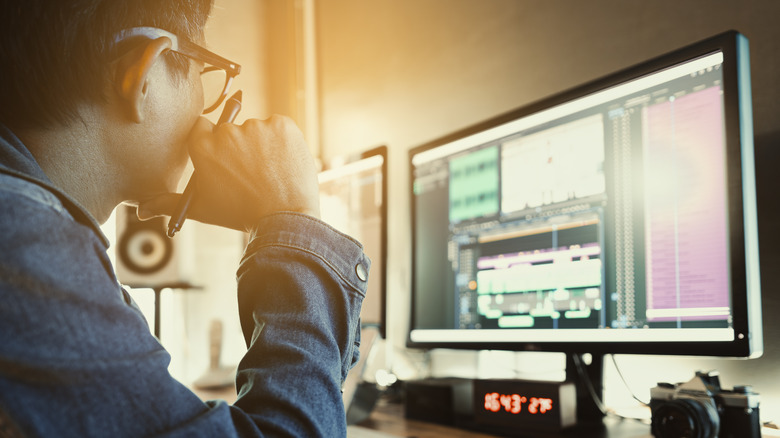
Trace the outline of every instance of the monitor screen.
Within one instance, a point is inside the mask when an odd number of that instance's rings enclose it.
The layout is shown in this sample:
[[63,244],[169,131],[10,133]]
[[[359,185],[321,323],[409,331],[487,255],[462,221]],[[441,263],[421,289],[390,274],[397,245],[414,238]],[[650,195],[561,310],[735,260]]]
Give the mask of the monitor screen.
[[348,163],[323,171],[319,175],[321,218],[330,225],[361,242],[372,264],[369,276],[367,290],[361,312],[361,325],[378,327],[381,337],[385,336],[386,255],[387,221],[387,176],[387,148],[382,146],[366,152]]
[[751,356],[762,350],[756,214],[748,49],[746,37],[730,31],[410,150],[413,248],[412,277],[412,314],[408,345],[421,347]]

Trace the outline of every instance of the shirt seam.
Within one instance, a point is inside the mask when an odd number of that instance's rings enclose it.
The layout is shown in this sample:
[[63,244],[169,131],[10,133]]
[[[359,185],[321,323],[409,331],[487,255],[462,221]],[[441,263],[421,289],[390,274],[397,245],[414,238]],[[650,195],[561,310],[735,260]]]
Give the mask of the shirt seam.
[[248,255],[239,267],[239,275],[243,273],[247,268],[243,267],[248,261],[262,249],[265,248],[278,247],[298,250],[304,252],[313,256],[325,263],[337,276],[363,297],[365,297],[365,293],[348,278],[339,269],[320,254],[307,248],[297,245],[285,243],[277,243],[266,243],[250,244],[248,250]]
[[[284,211],[280,212],[277,212],[264,217],[263,219],[272,220],[270,219],[279,216],[281,217],[289,215],[298,217],[309,222],[324,226],[349,240],[362,250],[363,247],[361,243],[352,237],[338,230],[329,224],[319,219],[306,214],[290,211]],[[255,231],[250,235],[254,238],[260,237],[262,235],[260,231]]]

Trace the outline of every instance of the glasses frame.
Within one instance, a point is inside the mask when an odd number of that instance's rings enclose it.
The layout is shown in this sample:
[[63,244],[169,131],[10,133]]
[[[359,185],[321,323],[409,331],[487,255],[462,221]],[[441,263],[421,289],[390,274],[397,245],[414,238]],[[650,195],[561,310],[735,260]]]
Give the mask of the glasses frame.
[[226,71],[226,80],[220,96],[216,102],[203,110],[203,114],[209,113],[219,107],[226,98],[233,80],[241,72],[241,66],[238,64],[212,52],[207,49],[173,33],[163,29],[152,27],[134,27],[119,31],[116,35],[114,41],[115,44],[134,37],[145,37],[151,39],[156,39],[162,37],[166,37],[170,39],[172,43],[171,51],[175,52],[192,59],[203,62],[211,65],[204,68],[204,72],[220,69]]

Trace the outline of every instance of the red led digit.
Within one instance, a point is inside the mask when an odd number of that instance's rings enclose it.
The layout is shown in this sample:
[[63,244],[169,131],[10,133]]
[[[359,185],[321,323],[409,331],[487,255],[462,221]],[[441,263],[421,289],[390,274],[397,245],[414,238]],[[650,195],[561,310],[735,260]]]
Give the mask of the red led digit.
[[548,412],[546,411],[552,410],[553,406],[553,400],[549,398],[540,398],[538,399],[540,406],[540,412],[543,413]]
[[500,411],[499,394],[497,393],[486,393],[485,396],[485,409],[494,412]]
[[539,406],[538,400],[535,396],[530,399],[530,405],[529,403],[528,409],[529,413],[533,414],[537,414],[538,412],[538,404]]
[[516,414],[520,413],[522,409],[522,404],[526,402],[526,397],[518,395],[519,394],[512,394],[512,408],[510,411],[511,413]]
[[503,407],[505,411],[510,412],[512,408],[512,397],[508,395],[503,395],[503,393],[500,397],[500,402]]

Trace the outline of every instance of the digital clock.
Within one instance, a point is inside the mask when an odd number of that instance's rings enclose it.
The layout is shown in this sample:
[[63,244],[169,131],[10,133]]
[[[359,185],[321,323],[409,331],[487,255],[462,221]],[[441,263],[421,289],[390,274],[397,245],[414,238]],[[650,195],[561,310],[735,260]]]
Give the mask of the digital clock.
[[490,380],[475,380],[473,397],[474,419],[478,424],[506,427],[520,427],[539,430],[559,430],[576,424],[576,391],[573,383],[563,382],[547,382],[520,380]]

